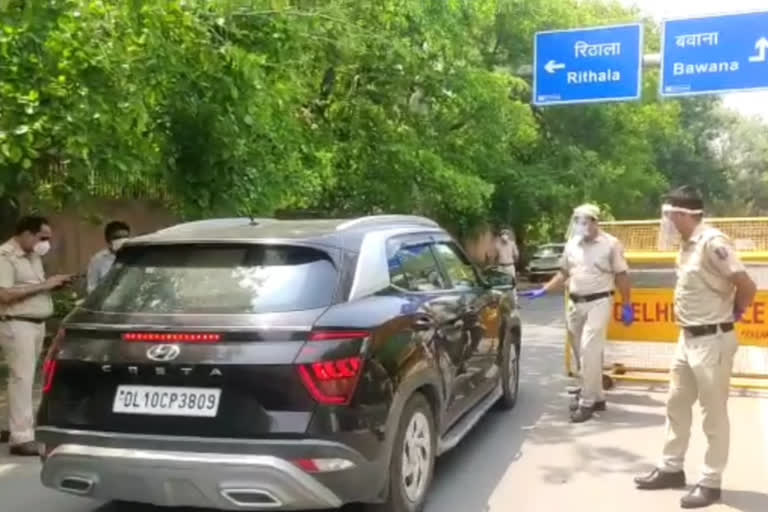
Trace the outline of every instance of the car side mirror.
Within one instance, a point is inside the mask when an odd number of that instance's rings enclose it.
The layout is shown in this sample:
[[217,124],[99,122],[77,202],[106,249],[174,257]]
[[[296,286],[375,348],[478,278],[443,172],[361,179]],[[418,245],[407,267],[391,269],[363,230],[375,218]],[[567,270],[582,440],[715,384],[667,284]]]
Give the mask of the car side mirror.
[[490,288],[501,291],[506,291],[514,289],[516,286],[516,280],[514,276],[502,271],[497,267],[487,267],[483,273],[483,277]]

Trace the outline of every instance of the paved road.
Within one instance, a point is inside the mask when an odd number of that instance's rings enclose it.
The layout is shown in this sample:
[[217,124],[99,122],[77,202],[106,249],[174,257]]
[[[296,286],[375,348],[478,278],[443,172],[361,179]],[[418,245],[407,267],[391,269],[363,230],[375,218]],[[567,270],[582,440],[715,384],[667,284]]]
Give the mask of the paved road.
[[[440,459],[426,512],[547,512],[555,510],[645,512],[649,510],[676,510],[679,493],[638,495],[631,487],[631,474],[647,468],[658,450],[663,423],[663,393],[650,389],[620,389],[610,395],[609,411],[590,424],[575,427],[567,423],[563,370],[562,298],[553,297],[531,304],[524,304],[526,321],[520,401],[514,411],[490,413],[463,443]],[[768,444],[763,441],[768,423],[762,424],[754,411],[760,411],[760,400],[737,397],[733,406],[734,414],[751,418],[733,430],[742,441],[734,443],[733,470],[729,471],[727,506],[716,507],[713,511],[768,512]],[[22,463],[0,456],[0,512],[115,512],[114,507],[60,494],[40,487],[37,478],[39,466],[34,460]],[[692,446],[700,459],[702,440],[695,437]],[[137,506],[133,512],[160,512],[155,508]],[[359,512],[359,507],[348,507],[342,512]]]

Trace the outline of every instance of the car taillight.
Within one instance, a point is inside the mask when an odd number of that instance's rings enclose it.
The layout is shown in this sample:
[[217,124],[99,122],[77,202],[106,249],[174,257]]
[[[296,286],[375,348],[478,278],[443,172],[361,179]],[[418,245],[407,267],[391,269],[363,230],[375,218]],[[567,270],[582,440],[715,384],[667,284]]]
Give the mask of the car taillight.
[[362,360],[359,356],[342,359],[305,364],[298,367],[299,374],[305,386],[314,399],[319,403],[325,405],[348,405],[356,388],[362,369]]
[[159,333],[137,332],[123,333],[122,341],[136,342],[195,343],[215,343],[221,341],[221,335],[213,333]]
[[370,336],[370,333],[366,331],[315,331],[310,334],[309,341],[336,341],[357,340],[366,338]]
[[56,358],[59,350],[59,344],[64,338],[66,333],[64,329],[60,329],[53,339],[50,347],[43,364],[43,378],[44,376],[42,392],[44,393],[48,393],[52,390],[57,367],[57,362]]

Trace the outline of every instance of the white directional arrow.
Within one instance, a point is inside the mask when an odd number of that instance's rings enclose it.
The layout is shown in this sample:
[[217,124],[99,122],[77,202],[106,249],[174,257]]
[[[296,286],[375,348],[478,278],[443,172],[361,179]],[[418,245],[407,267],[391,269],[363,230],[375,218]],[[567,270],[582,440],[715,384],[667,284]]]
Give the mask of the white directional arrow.
[[[554,60],[550,60],[544,67],[547,72],[551,74],[553,74],[558,70],[566,68],[564,63],[558,63]],[[768,44],[768,40],[766,43]]]
[[749,62],[766,62],[766,56],[768,49],[768,38],[762,37],[755,43],[755,48],[758,52],[758,54],[749,58]]

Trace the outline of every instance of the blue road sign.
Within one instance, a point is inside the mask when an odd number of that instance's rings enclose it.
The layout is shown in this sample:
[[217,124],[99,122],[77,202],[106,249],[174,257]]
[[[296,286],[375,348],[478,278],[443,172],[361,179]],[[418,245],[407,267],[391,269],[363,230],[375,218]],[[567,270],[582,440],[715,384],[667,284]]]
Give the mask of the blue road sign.
[[643,48],[643,31],[641,23],[625,25],[542,32],[536,33],[534,43],[534,75],[533,104],[542,105],[637,100],[641,94]]
[[768,11],[744,14],[736,14],[689,19],[669,20],[664,22],[663,31],[660,91],[663,96],[679,96],[752,90],[768,88]]

